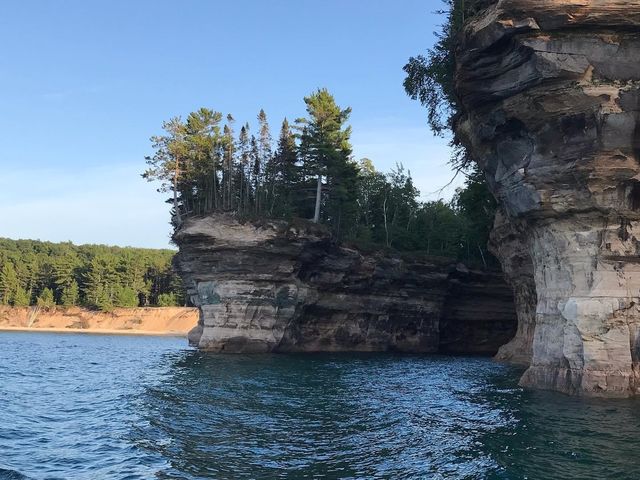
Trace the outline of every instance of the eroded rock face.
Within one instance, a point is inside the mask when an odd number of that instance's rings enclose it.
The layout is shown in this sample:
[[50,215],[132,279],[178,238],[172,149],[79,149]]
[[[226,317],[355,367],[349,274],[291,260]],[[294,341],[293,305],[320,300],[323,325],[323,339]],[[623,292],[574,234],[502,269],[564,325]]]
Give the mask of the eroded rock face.
[[[640,49],[640,0],[589,0],[502,0],[495,2],[467,27],[458,56],[457,89],[465,111],[456,126],[474,158],[480,163],[504,212],[494,235],[494,250],[503,262],[508,277],[514,282],[520,320],[518,335],[500,354],[508,357],[531,346],[531,364],[521,381],[522,385],[577,394],[612,396],[637,395],[640,388],[640,243],[640,165],[639,161]],[[527,284],[533,277],[536,297]]]
[[506,280],[513,288],[513,293],[518,323],[517,332],[511,341],[501,347],[496,356],[497,360],[524,366],[529,366],[531,362],[536,315],[537,295],[533,272],[533,265],[525,236],[513,227],[515,226],[504,213],[499,210],[496,217],[489,244],[490,251],[498,258],[502,265]]
[[379,255],[364,255],[354,250],[333,245],[325,231],[314,225],[291,226],[283,222],[241,223],[229,215],[215,215],[188,219],[174,237],[181,250],[174,262],[186,285],[192,302],[200,308],[200,323],[190,334],[191,343],[205,350],[224,352],[375,351],[473,353],[492,354],[514,335],[516,323],[511,292],[499,273],[472,271],[446,260],[411,260]]

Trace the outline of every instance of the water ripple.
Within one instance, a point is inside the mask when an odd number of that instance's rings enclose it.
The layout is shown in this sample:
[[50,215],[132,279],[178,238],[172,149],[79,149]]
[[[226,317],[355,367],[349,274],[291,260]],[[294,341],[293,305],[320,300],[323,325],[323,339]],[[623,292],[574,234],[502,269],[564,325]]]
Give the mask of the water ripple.
[[607,479],[625,480],[640,477],[635,455],[640,446],[636,438],[640,425],[640,404],[635,401],[589,401],[545,393],[527,393],[516,387],[520,371],[477,358],[365,355],[218,356],[187,349],[180,339],[37,334],[0,333],[0,479],[235,479]]

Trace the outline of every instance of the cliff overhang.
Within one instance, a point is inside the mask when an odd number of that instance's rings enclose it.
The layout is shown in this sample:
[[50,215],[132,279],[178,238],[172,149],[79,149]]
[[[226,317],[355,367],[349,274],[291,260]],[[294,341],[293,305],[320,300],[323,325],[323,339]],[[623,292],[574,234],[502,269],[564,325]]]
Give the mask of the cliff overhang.
[[[631,396],[640,393],[640,235],[640,115],[640,0],[585,0],[568,2],[556,0],[498,0],[469,22],[462,36],[457,57],[456,89],[463,109],[457,123],[457,134],[486,174],[488,182],[501,207],[491,243],[515,289],[520,323],[514,345],[529,356],[530,366],[521,381],[524,386],[592,396]],[[516,349],[503,351],[507,357]]]

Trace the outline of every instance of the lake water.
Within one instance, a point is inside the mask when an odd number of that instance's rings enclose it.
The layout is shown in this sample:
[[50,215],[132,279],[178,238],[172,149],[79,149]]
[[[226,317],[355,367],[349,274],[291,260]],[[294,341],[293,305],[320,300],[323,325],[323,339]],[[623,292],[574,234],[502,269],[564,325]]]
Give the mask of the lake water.
[[297,355],[231,356],[209,355],[187,348],[184,339],[166,338],[24,333],[0,333],[0,479],[329,479],[640,479],[640,403],[636,401],[586,401],[556,394],[523,392],[516,384],[520,371],[485,359],[432,356],[362,355]]

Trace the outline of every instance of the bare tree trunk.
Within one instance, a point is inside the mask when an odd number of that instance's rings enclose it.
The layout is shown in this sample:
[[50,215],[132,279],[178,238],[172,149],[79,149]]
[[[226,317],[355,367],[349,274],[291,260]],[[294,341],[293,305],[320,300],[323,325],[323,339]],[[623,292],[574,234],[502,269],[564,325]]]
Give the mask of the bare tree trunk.
[[384,224],[385,229],[386,241],[386,246],[390,248],[389,235],[387,217],[387,200],[388,198],[385,194],[385,198],[383,204]]
[[313,221],[315,223],[319,223],[320,217],[321,198],[322,188],[322,175],[318,175],[317,180],[316,200],[315,205],[315,209]]
[[176,217],[179,225],[183,224],[178,204],[178,193],[177,188],[178,190],[179,166],[179,157],[176,157],[173,184],[173,204]]
[[481,256],[485,269],[487,269],[487,262],[486,262],[484,254],[482,249],[479,244],[478,247],[478,248],[480,252]]
[[271,202],[269,215],[272,217],[275,204],[276,197],[275,194],[275,181],[272,182],[271,198]]
[[250,200],[251,186],[251,173],[248,168],[247,170],[246,183],[246,211],[250,213],[251,204]]
[[213,193],[213,210],[217,210],[218,206],[217,191],[217,163],[215,157],[215,152],[213,152],[213,189],[212,187]]
[[240,175],[239,196],[239,201],[238,210],[241,214],[243,211],[243,184],[244,170],[242,165],[240,161],[239,172],[240,170]]

